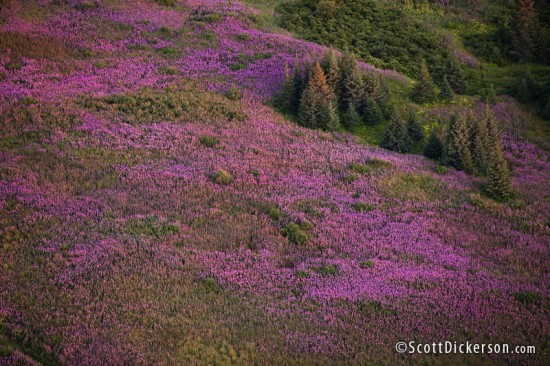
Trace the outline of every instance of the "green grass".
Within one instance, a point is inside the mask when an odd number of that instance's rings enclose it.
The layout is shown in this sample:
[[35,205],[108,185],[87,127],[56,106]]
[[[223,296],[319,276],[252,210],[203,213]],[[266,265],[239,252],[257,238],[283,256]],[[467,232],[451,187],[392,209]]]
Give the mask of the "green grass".
[[442,187],[439,181],[429,175],[418,173],[397,173],[389,177],[380,179],[377,183],[378,190],[386,197],[400,200],[421,202],[434,201],[441,197]]

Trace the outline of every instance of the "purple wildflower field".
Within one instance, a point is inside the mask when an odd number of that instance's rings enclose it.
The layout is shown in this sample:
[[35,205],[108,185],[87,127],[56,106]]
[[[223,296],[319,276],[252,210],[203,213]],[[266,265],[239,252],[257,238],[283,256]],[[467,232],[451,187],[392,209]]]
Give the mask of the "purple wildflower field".
[[[43,0],[34,2],[11,1],[1,12],[0,36],[14,40],[0,54],[0,111],[3,117],[0,162],[0,365],[329,365],[442,365],[479,364],[542,365],[549,361],[550,155],[539,142],[525,136],[529,118],[511,97],[491,106],[505,134],[503,144],[512,172],[513,200],[503,204],[479,194],[482,179],[453,169],[437,170],[437,164],[420,155],[396,153],[358,142],[350,133],[313,130],[297,126],[268,105],[282,82],[285,65],[322,56],[323,46],[254,28],[249,17],[257,11],[234,1],[179,1],[176,7],[164,7],[152,1],[104,1],[99,3],[72,1],[56,4]],[[396,341],[429,343],[448,340],[536,346],[537,354],[424,355],[396,353]],[[451,105],[428,108],[425,114],[442,119],[465,106]],[[308,240],[294,243],[284,228],[298,224]],[[393,71],[375,69],[395,82],[406,86],[411,80]],[[241,100],[230,100],[222,95],[234,85],[244,92]],[[483,114],[483,106],[474,103],[472,113]],[[354,172],[354,163],[365,168]]]

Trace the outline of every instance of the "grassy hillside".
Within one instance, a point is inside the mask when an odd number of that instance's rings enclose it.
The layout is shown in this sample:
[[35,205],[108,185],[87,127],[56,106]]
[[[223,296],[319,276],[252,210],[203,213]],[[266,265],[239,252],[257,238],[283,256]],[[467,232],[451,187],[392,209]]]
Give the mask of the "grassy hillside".
[[[356,44],[361,69],[379,75],[392,105],[413,109],[424,132],[445,131],[451,114],[484,116],[483,90],[492,82],[499,95],[489,105],[503,133],[502,149],[511,170],[511,198],[502,202],[485,195],[486,178],[463,172],[421,156],[424,142],[417,141],[408,155],[379,148],[389,117],[379,124],[328,131],[300,127],[297,115],[284,115],[272,106],[284,79],[285,67],[299,60],[303,66],[321,58],[327,47],[293,37],[281,28],[280,1],[58,1],[53,2],[0,0],[0,365],[411,365],[546,364],[548,360],[549,316],[548,270],[550,233],[548,125],[540,116],[538,98],[518,102],[507,90],[517,81],[517,71],[526,67],[543,96],[546,66],[537,59],[528,63],[507,59],[501,64],[491,64],[469,45],[460,24],[483,20],[470,5],[444,10],[425,5],[417,9],[405,6],[392,15],[393,2],[371,2],[383,15],[412,17],[406,28],[368,35],[382,44],[385,36],[405,36],[407,32],[438,45],[428,54],[458,62],[468,76],[468,89],[449,100],[418,104],[412,99],[417,79],[416,59],[406,51],[373,57],[367,47]],[[536,346],[536,354],[398,354],[394,344],[412,340],[419,343],[446,341]],[[430,19],[440,35],[452,34],[452,43],[441,46],[426,29]],[[387,66],[393,59],[401,72],[373,67]]]

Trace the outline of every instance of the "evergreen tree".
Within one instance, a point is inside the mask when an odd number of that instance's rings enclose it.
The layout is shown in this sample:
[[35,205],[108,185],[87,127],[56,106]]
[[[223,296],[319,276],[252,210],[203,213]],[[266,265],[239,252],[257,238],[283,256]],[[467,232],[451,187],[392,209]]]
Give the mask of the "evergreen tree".
[[407,122],[407,130],[409,135],[412,140],[417,142],[425,140],[424,139],[424,133],[418,121],[416,114],[412,109],[410,112],[409,110],[409,116]]
[[420,104],[432,102],[434,101],[436,96],[435,87],[433,81],[429,72],[425,61],[423,60],[421,64],[418,76],[418,80],[413,90],[412,98],[415,102]]
[[441,139],[437,133],[433,129],[431,132],[424,150],[424,155],[430,159],[439,160],[442,158],[444,147],[443,143]]
[[353,104],[350,104],[344,116],[343,122],[346,127],[350,129],[351,129],[362,124],[363,122],[362,118],[361,117]]
[[485,101],[487,103],[491,104],[495,104],[497,100],[496,95],[496,93],[494,87],[492,83],[490,83],[487,87],[483,88],[481,92],[481,100]]
[[299,113],[299,119],[302,125],[312,128],[320,128],[330,130],[334,130],[338,128],[339,120],[335,104],[335,97],[334,93],[328,84],[323,71],[319,63],[316,63],[313,69],[314,71],[302,96]]
[[368,125],[375,125],[383,121],[383,114],[376,100],[372,97],[367,97],[363,110],[364,121]]
[[324,55],[321,65],[325,74],[327,78],[327,82],[336,94],[339,86],[340,69],[338,59],[335,52],[330,48]]
[[469,130],[466,118],[461,115],[452,115],[445,149],[444,162],[449,165],[453,166],[458,169],[470,173],[473,171],[473,163],[470,150],[469,137]]
[[541,116],[543,116],[541,117],[547,120],[550,120],[550,97],[549,97],[546,103],[546,104],[542,110]]
[[363,81],[364,85],[364,95],[365,99],[369,97],[373,98],[378,104],[382,109],[384,105],[385,99],[384,91],[381,84],[379,75],[373,70],[370,70],[365,73]]
[[535,0],[518,0],[515,16],[513,23],[513,31],[512,33],[514,46],[520,60],[525,61],[532,59],[534,53],[537,36],[537,30],[538,26],[537,21],[537,16],[535,8]]
[[440,92],[440,98],[443,100],[448,101],[452,101],[454,96],[453,91],[448,81],[447,76],[444,76],[443,83]]
[[383,137],[381,142],[381,146],[389,150],[396,151],[401,153],[405,153],[409,151],[411,144],[411,140],[408,134],[406,125],[400,117],[397,111],[393,110],[390,120],[384,131]]
[[292,82],[291,100],[290,107],[290,111],[293,113],[297,113],[300,105],[300,101],[304,88],[304,80],[301,69],[300,62],[297,55],[296,55],[294,64]]
[[516,99],[521,102],[524,103],[528,103],[533,100],[532,99],[532,94],[526,78],[522,78],[518,87],[518,89],[516,95]]
[[308,85],[304,91],[301,98],[298,116],[301,125],[305,127],[312,128],[317,128],[321,127],[321,123],[318,119],[317,108],[317,97],[314,88]]
[[489,164],[489,156],[492,149],[491,137],[489,136],[488,125],[489,122],[485,114],[483,117],[474,121],[470,139],[471,153],[476,172],[480,175],[487,175]]
[[348,51],[347,50],[341,60],[340,69],[340,86],[339,99],[341,107],[345,108],[352,102],[357,109],[360,104],[364,88],[362,76],[358,64],[357,60],[353,54]]
[[466,79],[463,68],[460,64],[455,58],[451,57],[447,63],[446,68],[446,72],[447,80],[449,84],[453,91],[459,94],[463,94],[466,89]]
[[280,89],[275,96],[274,101],[275,106],[285,111],[292,111],[293,107],[294,99],[294,82],[292,77],[290,73],[288,65],[285,65],[283,85],[282,83],[281,89]]
[[492,154],[489,166],[487,192],[493,198],[501,200],[506,200],[510,198],[511,194],[511,177],[508,164],[500,148]]

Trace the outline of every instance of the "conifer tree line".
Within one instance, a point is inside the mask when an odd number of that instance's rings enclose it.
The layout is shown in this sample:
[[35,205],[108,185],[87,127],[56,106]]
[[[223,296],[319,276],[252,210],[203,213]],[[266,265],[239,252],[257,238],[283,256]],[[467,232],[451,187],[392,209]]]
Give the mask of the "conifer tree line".
[[320,61],[305,63],[304,68],[297,58],[291,71],[287,65],[282,87],[275,99],[276,106],[289,113],[297,115],[299,123],[306,127],[328,130],[335,130],[342,124],[349,129],[362,124],[375,125],[383,121],[388,108],[388,93],[387,88],[375,71],[362,71],[355,56],[349,52],[345,52],[342,57],[337,57],[334,51],[328,50]]
[[511,194],[510,186],[511,178],[509,167],[502,151],[501,138],[496,118],[487,104],[484,111],[480,118],[474,118],[472,113],[467,115],[457,114],[452,115],[449,122],[449,128],[444,142],[435,131],[431,133],[424,152],[427,157],[438,160],[445,164],[468,173],[488,178],[487,193],[491,196],[498,199],[508,199]]

